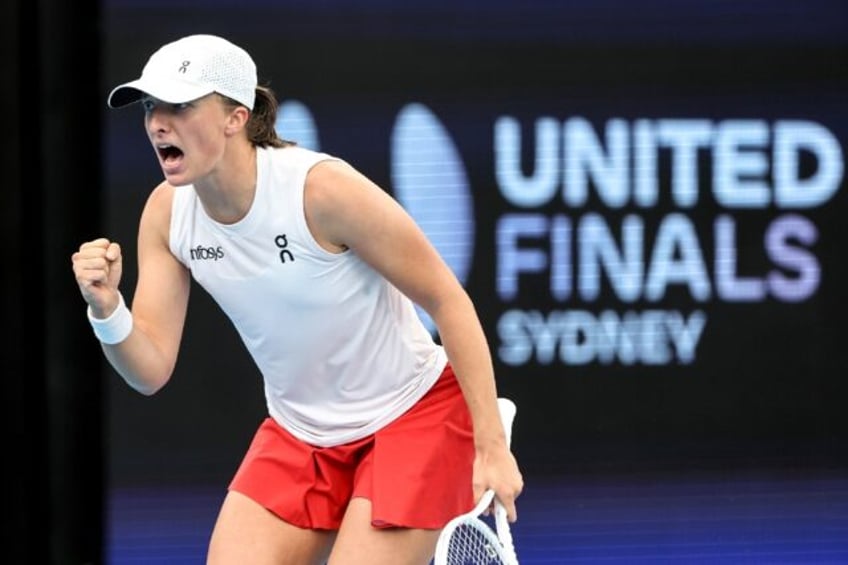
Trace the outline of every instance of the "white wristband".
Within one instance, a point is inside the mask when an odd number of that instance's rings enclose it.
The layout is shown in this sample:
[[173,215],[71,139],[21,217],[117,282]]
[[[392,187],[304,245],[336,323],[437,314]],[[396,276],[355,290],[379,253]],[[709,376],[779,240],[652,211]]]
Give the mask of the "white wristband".
[[122,342],[130,335],[133,327],[133,321],[131,312],[126,306],[123,296],[119,292],[119,303],[117,307],[108,317],[103,319],[95,318],[92,314],[90,305],[87,310],[87,315],[96,336],[103,344],[113,345]]

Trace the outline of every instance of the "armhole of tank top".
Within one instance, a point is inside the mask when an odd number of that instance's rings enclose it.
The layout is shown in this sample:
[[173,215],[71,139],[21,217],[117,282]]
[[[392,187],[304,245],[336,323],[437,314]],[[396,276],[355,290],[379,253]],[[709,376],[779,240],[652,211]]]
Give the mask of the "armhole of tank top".
[[[168,247],[172,255],[182,264],[188,268],[189,266],[181,255],[178,248],[175,247],[174,242],[175,237],[182,238],[182,233],[185,228],[185,201],[187,197],[182,195],[186,190],[181,191],[179,187],[173,187],[172,200],[170,208],[170,217],[168,231]],[[182,220],[178,224],[178,218]]]
[[350,255],[351,251],[347,249],[341,252],[336,253],[329,251],[320,245],[314,236],[308,224],[306,217],[305,200],[306,186],[308,175],[314,167],[323,162],[330,161],[342,161],[342,159],[323,153],[318,158],[307,167],[304,173],[302,183],[298,198],[299,212],[297,215],[299,229],[302,230],[311,249],[321,257],[327,260],[336,260]]

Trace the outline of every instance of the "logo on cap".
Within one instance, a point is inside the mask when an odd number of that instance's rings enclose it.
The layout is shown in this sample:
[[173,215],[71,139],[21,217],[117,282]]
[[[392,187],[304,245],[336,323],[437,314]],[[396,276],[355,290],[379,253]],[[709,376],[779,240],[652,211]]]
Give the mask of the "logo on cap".
[[180,69],[179,67],[178,72],[185,74],[187,71],[187,69],[191,62],[188,60],[186,60],[181,63]]

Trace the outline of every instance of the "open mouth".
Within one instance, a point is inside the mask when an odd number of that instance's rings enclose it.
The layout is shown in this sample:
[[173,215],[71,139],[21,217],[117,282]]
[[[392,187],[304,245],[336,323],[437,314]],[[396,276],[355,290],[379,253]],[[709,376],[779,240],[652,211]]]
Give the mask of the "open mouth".
[[180,161],[183,156],[183,151],[175,146],[167,144],[157,145],[156,148],[159,156],[163,163],[167,165],[172,165]]

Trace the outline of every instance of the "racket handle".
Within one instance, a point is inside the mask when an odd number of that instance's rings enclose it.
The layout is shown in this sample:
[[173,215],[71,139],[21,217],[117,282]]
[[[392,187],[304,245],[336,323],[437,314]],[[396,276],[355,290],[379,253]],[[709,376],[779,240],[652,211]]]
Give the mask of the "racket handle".
[[511,447],[511,440],[513,423],[517,409],[513,401],[506,398],[500,397],[497,401],[500,415],[506,438],[507,445]]
[[[502,503],[495,498],[494,509],[494,515],[497,534],[499,539],[504,547],[506,553],[510,560],[510,565],[518,565],[517,555],[516,555],[506,510]],[[513,401],[507,398],[501,397],[497,399],[502,422],[506,436],[507,446],[511,448],[511,442],[513,423],[517,410],[516,406]]]
[[[508,447],[511,442],[511,436],[513,421],[517,410],[515,404],[509,399],[501,397],[497,399],[501,421],[504,429]],[[483,495],[471,513],[476,516],[482,514],[491,506],[495,496],[494,490],[488,489]]]
[[517,554],[516,554],[505,507],[496,499],[494,512],[496,531],[499,539],[504,548],[505,552],[509,559],[509,565],[518,565]]

